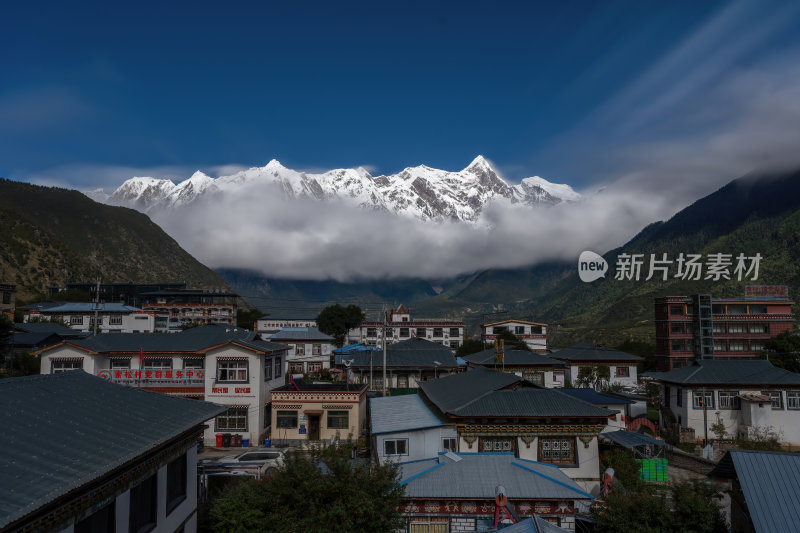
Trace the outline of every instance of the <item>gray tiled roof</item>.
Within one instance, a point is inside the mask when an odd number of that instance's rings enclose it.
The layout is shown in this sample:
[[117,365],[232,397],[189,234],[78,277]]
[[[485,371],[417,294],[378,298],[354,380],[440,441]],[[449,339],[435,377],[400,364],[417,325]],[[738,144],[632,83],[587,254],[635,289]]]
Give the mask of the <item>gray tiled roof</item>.
[[[561,367],[565,366],[564,362],[549,357],[524,350],[504,350],[504,361],[506,365],[512,365],[550,366]],[[468,362],[476,364],[494,364],[494,349],[489,349],[462,357]]]
[[190,400],[113,384],[78,370],[67,372],[0,380],[0,400],[3,437],[0,441],[0,529],[59,497],[90,482],[146,453],[223,412],[226,408],[202,401]]
[[577,345],[559,350],[551,353],[550,357],[567,361],[594,361],[598,362],[609,361],[625,361],[635,363],[643,360],[643,358],[638,356],[619,351],[612,348],[604,347],[596,347],[586,343],[582,343]]
[[474,453],[459,453],[460,461],[454,461],[446,455],[439,455],[437,458],[400,464],[401,483],[405,486],[405,498],[455,498],[494,499],[497,484],[505,487],[507,496],[511,499],[591,499],[591,495],[585,492],[571,479],[558,468],[550,465],[517,458],[513,454],[499,453],[488,454]]
[[14,329],[18,331],[32,333],[53,333],[69,337],[84,336],[84,333],[72,329],[59,323],[45,321],[43,322],[21,323],[14,324]]
[[449,412],[453,415],[463,417],[608,417],[616,412],[599,407],[567,395],[556,389],[536,388],[523,388],[516,390],[507,390],[495,391],[476,400],[459,409]]
[[674,370],[656,374],[652,377],[659,382],[692,385],[752,385],[756,386],[767,385],[800,385],[800,374],[796,374],[774,366],[767,360],[704,360],[699,364],[691,365]]
[[370,403],[371,432],[373,435],[420,429],[443,426],[442,422],[425,404],[417,393],[399,396],[371,398]]
[[283,328],[269,337],[277,342],[297,340],[312,340],[333,341],[333,337],[324,333],[313,327],[299,327],[295,328]]
[[[387,346],[387,367],[436,368],[435,362],[441,363],[437,368],[447,368],[452,369],[457,368],[458,364],[451,349],[437,343],[423,339],[414,338]],[[344,358],[353,360],[352,367],[370,367],[370,352],[356,352]],[[382,365],[383,356],[382,351],[373,351],[372,356],[372,365]]]
[[100,312],[120,312],[127,313],[140,311],[140,308],[129,306],[121,303],[113,302],[104,303],[82,302],[70,302],[44,309],[48,313],[85,313],[94,312],[96,308]]
[[102,334],[88,337],[84,339],[69,341],[70,344],[99,353],[117,352],[132,353],[141,351],[148,352],[189,352],[194,353],[229,342],[235,342],[256,350],[269,352],[289,349],[286,345],[265,341],[258,340],[256,334],[247,330],[220,325],[209,325],[190,329],[178,333]]
[[607,417],[615,413],[567,395],[555,389],[548,389],[534,385],[514,375],[477,368],[473,370],[432,381],[422,382],[420,386],[425,396],[443,412],[449,415],[463,417]]
[[516,524],[508,526],[502,528],[502,533],[563,533],[567,531],[554,524],[547,521],[538,515],[534,515],[534,516],[520,521]]
[[508,373],[488,371],[482,368],[448,376],[431,381],[421,382],[420,386],[425,395],[443,412],[452,412],[479,398],[492,392],[524,381],[521,378]]
[[713,477],[729,477],[731,471],[735,471],[735,475],[738,479],[756,533],[787,532],[800,532],[800,455],[791,453],[758,451],[730,450],[717,466],[709,475]]
[[629,449],[647,445],[654,445],[660,447],[671,448],[671,445],[647,435],[624,430],[601,433],[598,438],[607,439],[614,443]]
[[570,396],[595,405],[618,404],[630,404],[635,403],[631,400],[604,394],[596,391],[590,388],[562,388],[561,392]]

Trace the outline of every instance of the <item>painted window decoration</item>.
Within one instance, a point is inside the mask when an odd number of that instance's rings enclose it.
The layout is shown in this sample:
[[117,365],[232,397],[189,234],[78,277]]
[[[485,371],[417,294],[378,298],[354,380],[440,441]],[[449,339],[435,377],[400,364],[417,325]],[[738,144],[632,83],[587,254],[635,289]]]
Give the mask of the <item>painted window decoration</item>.
[[575,438],[551,437],[539,437],[539,461],[544,462],[558,464],[576,464],[575,447]]
[[514,452],[514,438],[481,438],[481,452]]
[[616,377],[630,377],[630,370],[628,366],[622,366],[620,367],[616,367],[615,372]]

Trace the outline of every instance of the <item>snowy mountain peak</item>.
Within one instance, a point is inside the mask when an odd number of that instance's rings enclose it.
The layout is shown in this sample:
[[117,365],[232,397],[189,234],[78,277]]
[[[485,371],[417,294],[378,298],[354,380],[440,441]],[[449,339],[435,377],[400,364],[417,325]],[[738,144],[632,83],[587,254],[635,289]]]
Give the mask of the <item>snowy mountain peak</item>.
[[148,177],[130,178],[108,198],[107,203],[132,207],[147,212],[180,206],[186,208],[202,197],[213,194],[230,195],[240,193],[248,196],[282,194],[288,199],[303,197],[321,201],[339,198],[364,208],[384,211],[425,220],[457,220],[473,222],[477,220],[484,205],[491,201],[500,201],[530,206],[553,205],[566,201],[579,201],[582,197],[568,185],[551,183],[537,176],[526,178],[518,185],[510,185],[498,176],[487,159],[479,155],[464,169],[456,172],[441,170],[422,165],[406,168],[397,174],[372,177],[363,167],[331,170],[320,174],[300,172],[285,167],[274,158],[262,167],[255,167],[215,179],[200,171],[176,185],[171,180]]

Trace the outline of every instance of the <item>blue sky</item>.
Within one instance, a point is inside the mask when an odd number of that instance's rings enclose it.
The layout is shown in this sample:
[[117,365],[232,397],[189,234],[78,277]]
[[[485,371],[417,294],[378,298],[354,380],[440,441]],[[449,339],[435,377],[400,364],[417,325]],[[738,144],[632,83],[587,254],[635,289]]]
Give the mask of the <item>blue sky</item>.
[[[465,167],[477,153],[487,156],[511,182],[535,174],[582,189],[663,166],[666,153],[705,158],[691,149],[701,142],[742,131],[743,116],[762,119],[748,104],[758,99],[765,84],[778,86],[800,43],[798,8],[779,2],[580,2],[389,2],[127,3],[16,3],[4,6],[4,29],[0,36],[0,177],[83,186],[118,184],[133,172],[185,179],[196,168],[215,175],[232,166],[261,166],[274,157],[293,169],[325,169],[363,165],[375,173],[390,173],[418,164],[453,170]],[[747,76],[769,78],[747,84]],[[740,171],[723,165],[725,173]]]

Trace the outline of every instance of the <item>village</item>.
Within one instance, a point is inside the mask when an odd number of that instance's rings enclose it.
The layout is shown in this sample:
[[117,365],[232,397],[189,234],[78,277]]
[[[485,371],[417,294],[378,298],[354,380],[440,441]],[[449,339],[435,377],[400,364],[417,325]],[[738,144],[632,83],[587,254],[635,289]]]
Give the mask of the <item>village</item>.
[[[592,506],[603,505],[611,492],[626,490],[603,460],[614,452],[635,459],[641,481],[654,484],[692,478],[714,485],[724,497],[724,514],[733,531],[777,531],[776,505],[787,518],[796,513],[796,492],[786,493],[774,473],[799,468],[795,451],[800,445],[800,375],[774,365],[764,355],[770,340],[793,330],[792,302],[782,287],[755,287],[739,300],[702,295],[658,297],[653,302],[656,369],[641,371],[643,357],[588,341],[558,348],[548,345],[548,324],[510,317],[488,321],[472,332],[460,319],[419,317],[403,305],[387,309],[378,320],[365,320],[336,334],[317,322],[324,312],[262,316],[247,329],[237,325],[237,294],[190,289],[179,283],[157,286],[84,284],[94,302],[62,302],[54,289],[51,301],[14,308],[14,285],[1,285],[4,314],[24,318],[13,326],[9,350],[37,357],[40,375],[0,380],[0,397],[16,414],[6,419],[7,452],[14,455],[13,467],[0,473],[3,485],[14,484],[36,472],[47,482],[20,485],[18,502],[3,511],[0,531],[95,531],[98,523],[115,523],[118,531],[197,531],[198,507],[234,478],[267,479],[279,469],[288,453],[351,442],[355,460],[396,465],[403,494],[398,510],[408,533],[440,533],[470,531],[593,531]],[[781,500],[764,501],[764,492],[781,493]],[[24,446],[28,437],[46,450]]]

